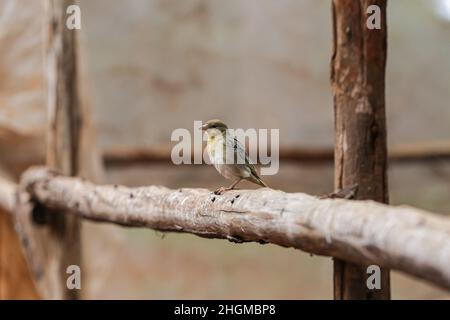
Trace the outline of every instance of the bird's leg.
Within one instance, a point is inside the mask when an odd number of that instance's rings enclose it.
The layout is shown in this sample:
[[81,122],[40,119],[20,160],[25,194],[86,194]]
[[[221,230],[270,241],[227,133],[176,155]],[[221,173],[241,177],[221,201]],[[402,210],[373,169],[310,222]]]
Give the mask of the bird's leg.
[[229,190],[230,190],[234,189],[237,184],[243,179],[240,178],[234,182],[228,189]]
[[240,178],[234,182],[233,183],[230,187],[221,187],[214,191],[214,194],[219,195],[220,195],[227,191],[232,190],[233,190],[238,183],[243,179],[241,178]]

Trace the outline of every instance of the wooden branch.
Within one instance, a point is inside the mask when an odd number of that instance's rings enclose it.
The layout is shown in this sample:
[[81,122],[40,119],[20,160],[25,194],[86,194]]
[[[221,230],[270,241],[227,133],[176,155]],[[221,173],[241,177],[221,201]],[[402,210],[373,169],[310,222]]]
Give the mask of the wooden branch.
[[161,231],[184,232],[195,234],[202,237],[227,239],[234,242],[255,241],[300,249],[314,254],[332,256],[357,263],[373,264],[402,271],[429,281],[438,286],[450,289],[450,219],[409,207],[392,207],[371,201],[353,201],[337,199],[320,200],[316,197],[300,193],[287,193],[270,189],[230,191],[219,197],[204,189],[187,189],[171,190],[165,187],[153,186],[137,188],[129,188],[121,186],[98,186],[79,178],[61,176],[45,168],[32,168],[25,173],[21,182],[22,188],[30,193],[31,197],[43,205],[53,208],[55,213],[70,212],[87,219],[134,227],[146,227]]
[[[331,64],[331,82],[334,99],[335,123],[335,186],[337,190],[358,184],[356,199],[364,200],[368,199],[388,203],[388,194],[386,170],[387,166],[385,99],[385,72],[387,45],[386,0],[332,0],[333,24],[333,54]],[[366,283],[367,275],[367,265],[358,265],[335,259],[334,266],[334,299],[390,299],[389,270],[381,270],[381,288],[377,290],[369,289]],[[366,26],[367,16],[367,8],[375,4],[380,10],[381,28],[371,30]]]
[[450,160],[450,142],[446,141],[431,141],[427,143],[406,144],[393,147],[388,149],[388,158],[390,163],[405,163],[424,162],[422,163],[437,161],[441,161]]
[[[167,164],[172,163],[171,156],[171,151],[170,147],[160,148],[144,148],[123,147],[119,148],[113,148],[105,150],[103,154],[103,159],[106,166],[113,167],[158,163],[159,164]],[[323,148],[304,147],[300,148],[281,148],[279,157],[283,161],[287,161],[307,163],[316,163],[329,162],[333,161],[333,150],[329,148]],[[191,152],[191,160],[193,164],[194,154]]]

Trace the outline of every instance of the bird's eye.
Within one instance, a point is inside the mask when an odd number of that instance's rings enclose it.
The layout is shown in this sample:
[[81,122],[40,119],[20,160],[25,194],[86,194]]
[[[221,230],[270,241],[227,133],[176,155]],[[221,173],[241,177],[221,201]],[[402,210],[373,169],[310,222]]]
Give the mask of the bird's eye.
[[213,125],[212,128],[216,128],[216,125]]

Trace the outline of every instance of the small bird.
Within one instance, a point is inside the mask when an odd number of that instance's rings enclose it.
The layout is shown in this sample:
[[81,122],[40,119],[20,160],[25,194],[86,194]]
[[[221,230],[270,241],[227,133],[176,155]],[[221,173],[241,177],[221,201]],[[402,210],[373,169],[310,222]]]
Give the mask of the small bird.
[[236,138],[226,131],[228,128],[226,124],[220,120],[209,120],[200,128],[207,133],[207,151],[210,159],[219,173],[226,178],[235,182],[229,187],[222,187],[213,192],[218,195],[230,190],[234,189],[237,184],[242,180],[247,180],[263,187],[268,187],[260,178],[253,164],[250,163],[248,155],[245,149]]

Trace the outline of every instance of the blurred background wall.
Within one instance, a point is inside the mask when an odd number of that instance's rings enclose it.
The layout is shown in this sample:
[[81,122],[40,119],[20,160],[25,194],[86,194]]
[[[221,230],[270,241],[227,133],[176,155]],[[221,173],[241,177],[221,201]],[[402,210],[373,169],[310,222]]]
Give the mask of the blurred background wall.
[[[125,147],[164,147],[170,145],[170,133],[177,128],[193,129],[193,121],[221,118],[234,128],[280,128],[281,147],[333,147],[333,109],[329,80],[329,63],[331,52],[331,29],[330,2],[326,0],[183,0],[81,0],[82,21],[81,40],[84,85],[87,89],[98,131],[98,144],[102,150]],[[190,235],[162,234],[147,230],[129,229],[85,223],[85,298],[332,298],[332,264],[330,258],[313,257],[295,250],[254,244],[236,245],[217,240],[203,240]],[[387,110],[389,146],[450,141],[450,27],[448,1],[396,0],[388,3],[389,41],[387,75]],[[0,160],[3,171],[19,173],[43,148],[43,131],[45,124],[45,96],[43,80],[43,6],[41,1],[0,0]],[[389,169],[390,203],[411,205],[450,215],[450,163],[392,165]],[[169,163],[164,165],[107,168],[105,182],[132,185],[162,184],[171,187],[199,187],[216,188],[226,182],[209,166],[175,166]],[[319,194],[330,192],[333,187],[333,168],[329,165],[281,163],[279,174],[266,179],[273,188]],[[393,273],[393,298],[449,298],[448,293],[398,274]]]

